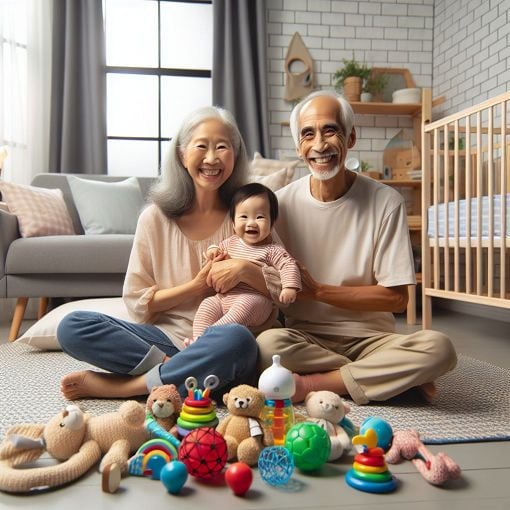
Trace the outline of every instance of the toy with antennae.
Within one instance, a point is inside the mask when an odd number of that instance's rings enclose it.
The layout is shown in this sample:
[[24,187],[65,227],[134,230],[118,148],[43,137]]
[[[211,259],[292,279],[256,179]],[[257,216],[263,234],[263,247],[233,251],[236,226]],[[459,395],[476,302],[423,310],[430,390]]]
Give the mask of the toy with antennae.
[[199,388],[197,379],[194,377],[188,377],[185,382],[185,386],[188,391],[188,395],[184,402],[179,416],[177,420],[177,430],[182,437],[186,436],[191,430],[202,427],[209,427],[214,428],[218,423],[218,419],[216,413],[216,408],[210,397],[211,393],[219,384],[219,378],[215,375],[208,375],[204,381],[204,389]]

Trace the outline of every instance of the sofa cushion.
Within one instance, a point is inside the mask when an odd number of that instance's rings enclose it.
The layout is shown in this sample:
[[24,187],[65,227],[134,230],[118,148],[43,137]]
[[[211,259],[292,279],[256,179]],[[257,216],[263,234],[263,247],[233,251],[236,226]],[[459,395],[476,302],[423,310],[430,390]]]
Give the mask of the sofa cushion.
[[10,212],[17,217],[21,236],[27,238],[37,236],[60,235],[74,234],[74,228],[60,189],[47,189],[12,183],[0,180],[0,191],[2,198],[7,204]]
[[70,175],[68,179],[74,201],[83,227],[86,235],[99,234],[134,234],[138,217],[144,205],[144,200],[136,177],[131,177],[119,182],[105,182],[89,180]]
[[93,273],[125,273],[134,236],[127,234],[106,234],[100,235],[52,236],[24,239],[19,238],[12,243],[8,252],[6,263],[6,274],[33,274],[66,273],[82,274]]

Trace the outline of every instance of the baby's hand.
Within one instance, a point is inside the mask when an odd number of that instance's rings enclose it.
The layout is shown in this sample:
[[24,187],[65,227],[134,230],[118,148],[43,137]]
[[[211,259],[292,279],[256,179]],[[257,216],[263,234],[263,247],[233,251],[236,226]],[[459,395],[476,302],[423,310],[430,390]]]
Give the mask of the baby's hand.
[[217,262],[216,261],[222,260],[226,257],[227,253],[222,250],[218,247],[214,246],[216,247],[210,247],[205,253],[203,258],[207,261]]
[[287,304],[293,303],[296,300],[297,290],[293,288],[283,288],[281,292],[279,298],[280,302]]
[[185,338],[184,341],[184,345],[185,347],[189,347],[190,345],[196,341],[196,338]]

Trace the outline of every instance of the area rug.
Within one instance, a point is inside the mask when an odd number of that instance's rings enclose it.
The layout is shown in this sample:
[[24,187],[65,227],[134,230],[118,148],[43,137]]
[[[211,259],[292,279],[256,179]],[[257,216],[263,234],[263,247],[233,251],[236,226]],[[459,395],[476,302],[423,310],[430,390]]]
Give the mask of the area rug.
[[[427,444],[482,441],[510,440],[510,372],[496,366],[461,355],[456,369],[437,381],[438,397],[433,403],[427,403],[417,393],[409,392],[388,402],[359,406],[351,403],[351,411],[348,416],[355,425],[360,425],[368,416],[379,416],[391,424],[394,430],[415,428]],[[18,423],[44,423],[68,403],[59,393],[59,382],[62,376],[72,371],[91,367],[83,362],[79,362],[60,352],[42,352],[22,344],[1,344],[0,349],[0,369],[2,374],[0,388],[0,438],[3,438],[8,427]],[[115,410],[122,400],[92,399],[79,400],[80,407],[92,414],[99,414]],[[218,409],[220,416],[224,414],[224,409]],[[297,406],[297,411],[303,411],[303,406]]]

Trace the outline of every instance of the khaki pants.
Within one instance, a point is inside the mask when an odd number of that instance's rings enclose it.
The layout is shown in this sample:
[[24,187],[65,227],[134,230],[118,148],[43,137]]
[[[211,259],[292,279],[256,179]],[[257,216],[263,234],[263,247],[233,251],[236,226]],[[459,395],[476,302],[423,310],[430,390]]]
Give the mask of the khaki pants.
[[421,384],[431,382],[455,367],[457,359],[453,345],[447,336],[439,332],[431,330],[423,330],[410,334],[382,333],[375,336],[364,338],[316,336],[301,331],[285,328],[267,330],[258,336],[260,367],[263,370],[272,364],[272,355],[279,354],[283,366],[298,374],[306,374],[339,370],[344,383],[353,401],[358,404],[365,404],[371,401],[383,401]]

